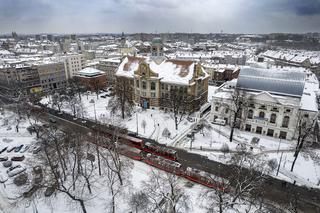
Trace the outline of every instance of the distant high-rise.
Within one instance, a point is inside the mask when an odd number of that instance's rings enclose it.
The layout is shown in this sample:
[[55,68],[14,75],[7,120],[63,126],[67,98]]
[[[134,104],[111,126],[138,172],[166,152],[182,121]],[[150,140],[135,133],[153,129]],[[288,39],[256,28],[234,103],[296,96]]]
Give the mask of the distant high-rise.
[[73,41],[77,40],[77,38],[76,34],[71,34],[70,36],[71,40],[75,40]]
[[16,40],[18,39],[18,37],[17,33],[13,31],[12,33],[12,37]]
[[48,34],[47,37],[47,38],[49,41],[53,41],[53,35],[52,34]]

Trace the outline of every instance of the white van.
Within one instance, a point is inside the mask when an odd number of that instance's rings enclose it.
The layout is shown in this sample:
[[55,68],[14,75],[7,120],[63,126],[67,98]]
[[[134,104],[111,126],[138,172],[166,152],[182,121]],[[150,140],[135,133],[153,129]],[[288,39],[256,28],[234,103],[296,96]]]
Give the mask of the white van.
[[225,126],[226,125],[226,121],[224,119],[220,119],[216,118],[216,120],[215,118],[213,122],[212,120],[212,124],[215,124]]

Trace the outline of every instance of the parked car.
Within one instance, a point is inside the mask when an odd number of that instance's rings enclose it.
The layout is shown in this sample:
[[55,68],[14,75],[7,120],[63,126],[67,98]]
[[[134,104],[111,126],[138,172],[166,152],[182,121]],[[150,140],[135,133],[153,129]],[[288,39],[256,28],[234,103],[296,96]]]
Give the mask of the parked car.
[[6,147],[0,150],[0,154],[6,151],[8,147]]
[[13,146],[15,147],[11,147],[7,149],[8,154],[9,153],[15,149],[17,147]]
[[23,153],[27,151],[30,147],[31,146],[27,145],[22,148],[24,149],[21,149],[20,153]]
[[12,166],[8,169],[7,170],[6,172],[9,173],[9,172],[14,170],[18,168],[21,168],[21,165],[15,165],[17,166]]
[[18,168],[13,170],[8,173],[8,176],[11,177],[15,176],[25,171],[27,169],[24,167],[20,167],[22,168]]
[[41,146],[37,146],[39,147],[35,147],[32,151],[33,154],[36,154],[40,152],[41,150]]
[[0,162],[5,161],[9,160],[8,159],[8,157],[6,156],[4,157],[0,157]]
[[226,121],[222,119],[214,119],[216,120],[212,121],[212,124],[215,124],[225,126],[226,125]]
[[15,156],[11,158],[11,161],[22,161],[26,158],[25,157],[24,155],[20,156]]
[[17,146],[14,150],[14,152],[18,152],[22,149],[24,145],[19,145],[21,146]]
[[49,118],[49,121],[52,123],[56,123],[56,120],[52,118]]

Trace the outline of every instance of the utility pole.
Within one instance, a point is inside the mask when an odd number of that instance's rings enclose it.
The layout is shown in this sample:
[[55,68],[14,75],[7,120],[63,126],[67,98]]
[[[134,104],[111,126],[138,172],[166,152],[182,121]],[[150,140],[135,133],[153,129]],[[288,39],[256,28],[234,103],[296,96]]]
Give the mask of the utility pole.
[[280,159],[277,170],[276,176],[278,176],[279,171],[282,159],[283,153],[282,151]]
[[137,134],[138,136],[138,113],[136,111],[136,122]]

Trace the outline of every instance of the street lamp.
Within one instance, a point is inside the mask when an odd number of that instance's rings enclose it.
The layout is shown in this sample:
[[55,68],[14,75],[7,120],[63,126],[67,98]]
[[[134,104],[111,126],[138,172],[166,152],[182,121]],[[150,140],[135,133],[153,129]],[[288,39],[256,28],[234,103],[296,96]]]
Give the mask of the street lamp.
[[95,122],[97,123],[96,111],[95,102],[93,98],[92,100],[91,98],[90,103],[93,103],[94,108]]

